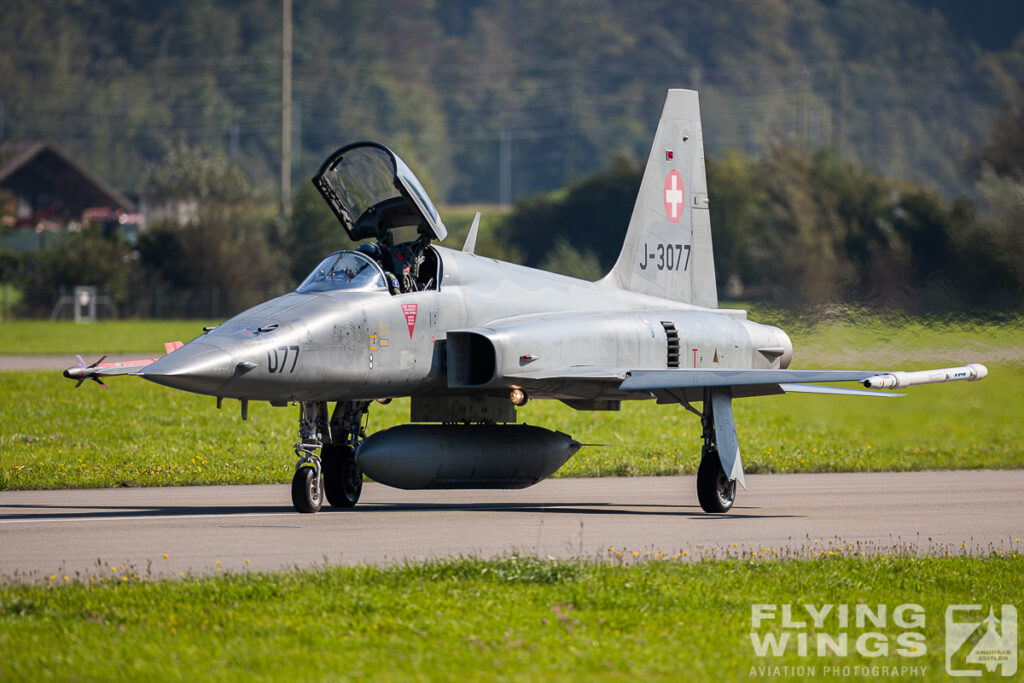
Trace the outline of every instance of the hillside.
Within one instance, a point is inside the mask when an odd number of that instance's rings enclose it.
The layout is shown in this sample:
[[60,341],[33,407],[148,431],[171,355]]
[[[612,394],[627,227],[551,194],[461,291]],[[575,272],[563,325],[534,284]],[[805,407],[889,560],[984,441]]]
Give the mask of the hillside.
[[[759,3],[656,0],[638,5],[620,0],[557,3],[466,0],[433,4],[401,0],[385,3],[331,1],[294,4],[294,179],[303,184],[328,151],[355,138],[381,139],[393,145],[426,178],[439,202],[500,201],[553,189],[608,165],[616,153],[643,158],[667,87],[689,87],[701,90],[708,152],[717,156],[730,148],[755,157],[778,138],[797,146],[824,147],[889,177],[915,180],[949,195],[964,193],[964,168],[983,141],[1000,104],[1015,95],[1024,67],[1023,13],[1002,3],[982,2],[965,18],[961,3],[900,0],[767,0]],[[0,138],[52,140],[119,187],[136,192],[142,171],[178,143],[226,153],[243,166],[269,199],[275,194],[280,141],[281,3],[263,0],[155,4],[133,0],[102,3],[9,0],[0,11]]]

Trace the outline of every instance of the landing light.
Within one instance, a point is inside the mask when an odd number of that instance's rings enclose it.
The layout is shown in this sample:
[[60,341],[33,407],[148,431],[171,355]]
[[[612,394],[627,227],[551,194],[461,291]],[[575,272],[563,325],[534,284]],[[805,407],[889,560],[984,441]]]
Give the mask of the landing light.
[[528,400],[527,396],[523,390],[518,388],[516,388],[511,391],[510,395],[510,399],[513,404],[517,406],[522,406],[526,404]]

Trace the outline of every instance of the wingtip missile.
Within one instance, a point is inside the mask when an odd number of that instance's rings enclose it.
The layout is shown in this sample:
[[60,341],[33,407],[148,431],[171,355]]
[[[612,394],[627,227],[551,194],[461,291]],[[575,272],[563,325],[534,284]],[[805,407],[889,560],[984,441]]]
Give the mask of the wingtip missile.
[[76,354],[77,365],[63,371],[63,377],[77,381],[75,388],[79,388],[83,382],[90,379],[97,382],[104,389],[108,388],[102,381],[94,370],[107,358],[106,354],[92,364],[87,364],[81,355]]
[[105,355],[88,365],[81,355],[75,354],[77,364],[64,370],[62,374],[66,378],[76,381],[75,389],[79,387],[87,380],[93,380],[106,390],[107,386],[100,377],[115,375],[137,374],[139,369],[155,362],[155,358],[146,359],[105,362],[109,355]]
[[988,373],[987,368],[982,364],[972,363],[967,365],[958,367],[910,372],[898,371],[871,376],[863,380],[863,385],[868,388],[879,389],[895,389],[918,385],[959,381],[978,381],[986,377]]

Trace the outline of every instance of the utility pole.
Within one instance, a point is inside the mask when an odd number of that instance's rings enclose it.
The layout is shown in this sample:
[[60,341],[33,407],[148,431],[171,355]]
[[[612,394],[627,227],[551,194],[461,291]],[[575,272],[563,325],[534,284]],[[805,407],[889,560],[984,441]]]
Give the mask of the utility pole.
[[506,128],[501,133],[499,145],[499,203],[502,207],[511,205],[512,197],[512,165],[511,161],[512,141],[512,135],[510,129]]
[[292,0],[283,0],[282,55],[282,100],[281,163],[281,195],[280,208],[281,216],[286,219],[291,217],[291,114],[292,86]]
[[834,66],[832,102],[832,113],[831,144],[834,155],[838,158],[842,157],[844,108],[845,100],[845,75],[840,65]]

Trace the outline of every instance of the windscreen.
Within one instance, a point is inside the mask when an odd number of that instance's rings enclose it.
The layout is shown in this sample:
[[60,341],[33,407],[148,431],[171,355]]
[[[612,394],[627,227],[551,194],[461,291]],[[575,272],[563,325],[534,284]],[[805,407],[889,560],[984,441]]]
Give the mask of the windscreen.
[[352,251],[344,251],[332,254],[322,261],[298,288],[297,292],[319,292],[337,290],[361,290],[384,289],[385,283],[382,272],[372,261],[362,254]]

